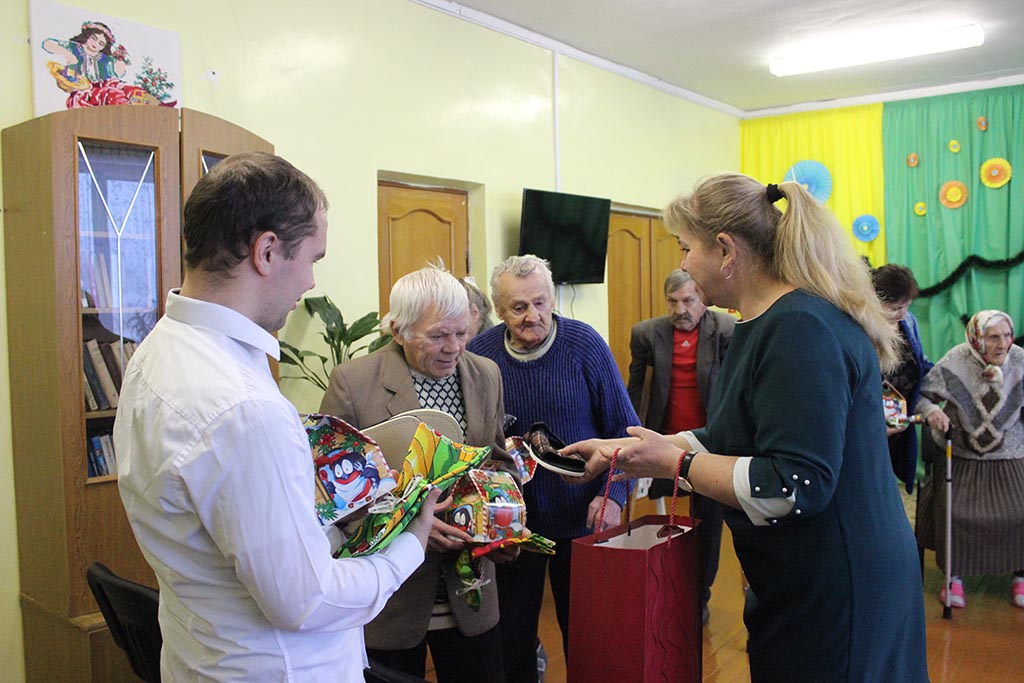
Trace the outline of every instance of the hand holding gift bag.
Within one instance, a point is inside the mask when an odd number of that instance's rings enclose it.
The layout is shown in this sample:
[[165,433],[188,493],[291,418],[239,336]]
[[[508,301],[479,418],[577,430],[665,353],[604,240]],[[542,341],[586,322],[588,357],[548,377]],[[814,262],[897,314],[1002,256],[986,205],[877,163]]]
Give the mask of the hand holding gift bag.
[[[648,515],[630,521],[627,499],[627,523],[573,540],[571,583],[568,683],[618,683],[622,681],[637,683],[700,681],[702,677],[702,639],[700,609],[701,604],[696,519],[675,515],[676,495],[672,497],[671,515]],[[612,613],[616,623],[614,642],[610,648],[605,624]]]

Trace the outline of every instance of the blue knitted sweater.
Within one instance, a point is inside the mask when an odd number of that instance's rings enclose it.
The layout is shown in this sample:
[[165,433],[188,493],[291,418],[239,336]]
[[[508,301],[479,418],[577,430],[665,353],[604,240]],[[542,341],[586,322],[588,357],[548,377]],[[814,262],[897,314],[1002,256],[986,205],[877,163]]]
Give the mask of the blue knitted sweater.
[[[639,423],[608,346],[593,328],[579,321],[558,317],[556,337],[550,349],[540,358],[528,361],[516,360],[506,351],[504,338],[506,327],[501,323],[471,340],[469,350],[494,361],[499,367],[503,382],[505,411],[519,418],[506,432],[507,436],[522,435],[536,420],[545,422],[553,434],[567,444],[593,437],[610,438],[626,436],[626,428]],[[527,525],[532,531],[554,539],[575,538],[592,532],[585,525],[588,507],[593,499],[603,493],[606,476],[583,485],[567,485],[559,475],[538,466],[535,477],[523,487],[527,509]],[[627,489],[626,483],[620,482],[612,485],[611,498],[623,506]]]

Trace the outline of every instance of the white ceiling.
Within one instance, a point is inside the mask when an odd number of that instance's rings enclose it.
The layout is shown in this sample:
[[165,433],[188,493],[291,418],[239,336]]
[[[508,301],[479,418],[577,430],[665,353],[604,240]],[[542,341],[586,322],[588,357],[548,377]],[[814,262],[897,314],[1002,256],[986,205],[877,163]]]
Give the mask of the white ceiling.
[[[957,90],[1024,82],[1024,0],[458,0],[413,0],[484,24],[492,17],[649,76],[696,95],[747,115],[835,100],[884,100],[884,95],[924,89]],[[854,32],[875,27],[936,24],[948,27],[980,23],[987,34],[983,47],[819,73],[779,78],[768,73],[767,60],[788,44],[831,31]]]

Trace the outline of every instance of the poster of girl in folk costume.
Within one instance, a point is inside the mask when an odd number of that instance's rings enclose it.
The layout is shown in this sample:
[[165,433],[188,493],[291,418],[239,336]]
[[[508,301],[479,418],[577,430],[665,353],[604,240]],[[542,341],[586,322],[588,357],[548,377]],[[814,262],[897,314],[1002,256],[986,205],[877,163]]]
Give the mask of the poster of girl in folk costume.
[[[109,105],[143,105],[175,107],[179,98],[177,85],[180,56],[176,35],[160,30],[103,17],[86,19],[72,18],[82,10],[62,7],[42,0],[32,0],[33,43],[41,48],[33,53],[37,115],[63,108],[68,109]],[[148,54],[133,53],[129,49],[144,49]],[[114,25],[123,40],[118,43]],[[69,38],[52,37],[72,34]]]

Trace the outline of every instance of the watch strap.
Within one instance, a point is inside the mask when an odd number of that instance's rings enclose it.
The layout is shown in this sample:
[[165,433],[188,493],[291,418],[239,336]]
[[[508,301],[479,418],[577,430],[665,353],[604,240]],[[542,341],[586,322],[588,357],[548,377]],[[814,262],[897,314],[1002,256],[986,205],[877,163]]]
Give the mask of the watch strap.
[[689,471],[697,451],[688,450],[683,452],[678,463],[678,470],[676,480],[677,487],[685,491],[690,492],[694,490],[692,483],[689,478]]

